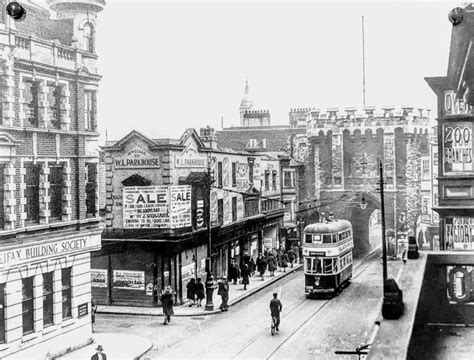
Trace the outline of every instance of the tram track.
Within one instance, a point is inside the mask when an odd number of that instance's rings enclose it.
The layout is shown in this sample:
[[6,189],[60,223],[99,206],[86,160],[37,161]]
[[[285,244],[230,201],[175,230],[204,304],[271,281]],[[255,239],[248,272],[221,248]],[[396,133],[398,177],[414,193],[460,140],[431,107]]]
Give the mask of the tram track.
[[[285,344],[291,339],[311,320],[323,309],[329,304],[332,298],[319,303],[322,304],[296,329],[286,336],[286,338],[264,359],[269,359]],[[354,273],[351,279],[356,279],[368,268],[373,264],[369,261],[375,257],[380,256],[376,250],[379,248],[375,248],[373,251],[361,258],[359,263],[354,268]],[[263,336],[268,335],[269,331],[269,327],[265,327],[253,337],[236,353],[231,357],[234,359],[238,357],[242,353],[251,345]],[[282,319],[285,319],[299,309],[306,303],[313,301],[304,296],[302,301],[296,304],[289,312],[285,312]]]

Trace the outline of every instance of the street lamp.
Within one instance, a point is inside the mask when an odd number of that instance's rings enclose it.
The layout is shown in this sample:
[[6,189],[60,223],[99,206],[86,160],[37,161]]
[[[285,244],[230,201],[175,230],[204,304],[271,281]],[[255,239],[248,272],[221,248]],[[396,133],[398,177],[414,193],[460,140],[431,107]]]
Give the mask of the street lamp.
[[206,301],[205,310],[212,311],[214,310],[213,300],[214,282],[212,271],[212,241],[211,218],[211,188],[214,181],[211,171],[211,160],[209,155],[207,166],[207,170],[204,175],[203,180],[203,185],[205,189],[206,193],[207,201],[207,219],[207,236],[208,240],[207,245],[206,272],[206,280],[205,284],[206,290]]

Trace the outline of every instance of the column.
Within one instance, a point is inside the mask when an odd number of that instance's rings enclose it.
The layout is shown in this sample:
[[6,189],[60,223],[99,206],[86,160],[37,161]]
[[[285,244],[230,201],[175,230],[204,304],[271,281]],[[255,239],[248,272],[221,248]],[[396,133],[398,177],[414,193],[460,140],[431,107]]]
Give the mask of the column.
[[60,126],[61,130],[64,130],[69,131],[70,125],[70,93],[69,89],[67,85],[62,85],[61,88],[60,111]]
[[8,163],[4,170],[5,183],[4,186],[4,209],[5,213],[4,226],[5,230],[10,230],[15,229],[16,221],[16,211],[15,213],[16,205],[16,199],[15,195],[16,187],[15,174],[16,176],[16,170],[14,166],[14,161]]
[[40,171],[39,188],[39,206],[40,204],[39,211],[40,209],[39,216],[39,220],[40,224],[48,224],[50,216],[50,207],[49,209],[50,201],[49,191],[50,185],[49,178],[50,170],[46,161],[41,167]]
[[9,126],[13,126],[15,116],[14,107],[14,88],[15,86],[13,66],[14,62],[12,50],[7,46],[5,46],[0,53],[0,90],[0,124]]
[[68,161],[63,166],[63,174],[62,197],[62,221],[71,221],[72,208],[71,203],[72,198],[71,189],[72,185],[71,176],[71,168]]

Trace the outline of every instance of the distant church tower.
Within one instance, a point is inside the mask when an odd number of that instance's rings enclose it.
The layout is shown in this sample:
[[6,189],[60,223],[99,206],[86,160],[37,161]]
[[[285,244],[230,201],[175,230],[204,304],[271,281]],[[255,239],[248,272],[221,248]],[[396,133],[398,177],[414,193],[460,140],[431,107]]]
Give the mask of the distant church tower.
[[240,126],[248,127],[251,126],[270,126],[270,114],[268,110],[254,110],[254,104],[253,100],[249,96],[249,88],[248,81],[247,79],[245,89],[245,95],[241,102],[239,109],[240,113]]

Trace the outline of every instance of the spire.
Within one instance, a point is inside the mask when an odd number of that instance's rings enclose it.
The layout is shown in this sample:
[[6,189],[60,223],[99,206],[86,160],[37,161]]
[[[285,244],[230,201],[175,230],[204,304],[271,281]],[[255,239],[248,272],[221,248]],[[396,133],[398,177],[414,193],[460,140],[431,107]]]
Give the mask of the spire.
[[249,91],[248,80],[246,80],[245,92],[245,96],[248,96]]

